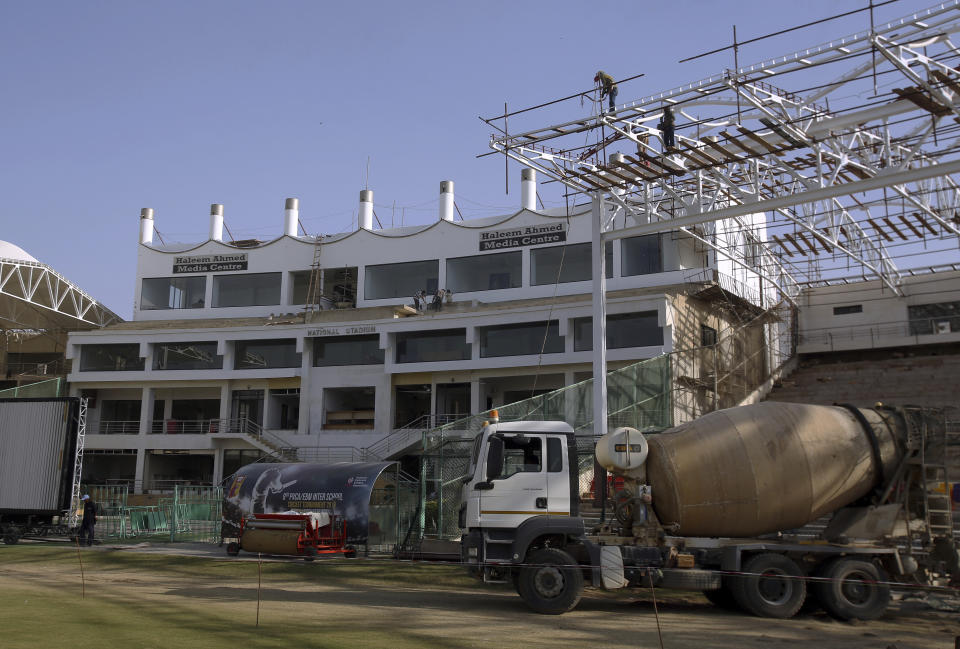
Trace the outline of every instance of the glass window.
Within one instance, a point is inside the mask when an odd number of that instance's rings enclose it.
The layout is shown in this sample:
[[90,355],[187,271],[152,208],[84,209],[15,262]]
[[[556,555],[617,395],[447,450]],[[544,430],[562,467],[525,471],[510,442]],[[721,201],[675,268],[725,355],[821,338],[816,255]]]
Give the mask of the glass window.
[[405,363],[467,360],[471,359],[471,345],[466,342],[465,329],[446,330],[402,333],[396,335],[396,363]]
[[705,347],[716,345],[717,341],[717,330],[706,325],[701,324],[701,345]]
[[558,334],[558,320],[547,323],[542,322],[502,325],[480,328],[480,357],[493,357],[540,354],[542,348],[544,353],[562,353],[564,349],[564,338]]
[[501,477],[505,479],[519,473],[526,473],[531,472],[538,473],[542,470],[543,462],[542,442],[539,437],[517,436],[504,436],[504,467]]
[[[663,345],[663,334],[662,329],[658,324],[656,311],[612,315],[608,315],[606,332],[607,348],[611,349],[635,347],[658,346]],[[574,351],[592,351],[592,317],[574,319]]]
[[384,352],[379,347],[379,335],[363,335],[361,336],[339,336],[314,338],[314,352],[313,363],[314,367],[384,364]]
[[81,345],[80,371],[143,371],[145,366],[144,360],[140,355],[140,346],[137,342],[129,344],[119,344]]
[[412,262],[365,266],[364,299],[382,299],[412,296],[423,289],[429,294],[435,293],[438,287],[439,267],[438,259]]
[[943,333],[960,332],[960,301],[936,303],[922,305],[908,306],[908,312],[910,335],[938,334]]
[[290,304],[295,305],[299,305],[306,304],[310,281],[311,271],[306,270],[304,271],[295,271],[290,273],[291,289],[291,299]]
[[281,273],[261,273],[257,274],[225,275],[214,276],[213,295],[213,307],[234,307],[276,305],[280,303]]
[[661,249],[661,240],[659,234],[626,238],[621,241],[621,275],[625,277],[663,272]]
[[[590,280],[592,276],[591,243],[586,243],[561,246],[556,246],[531,250],[531,285],[545,285]],[[613,275],[613,251],[612,242],[605,242],[605,277],[610,279]]]
[[217,342],[184,342],[182,343],[159,343],[154,346],[153,363],[153,370],[183,370],[222,369],[223,363],[223,356],[217,354]]
[[547,471],[553,473],[562,472],[563,466],[562,444],[560,439],[550,436],[547,440]]
[[296,351],[296,341],[292,339],[279,339],[277,340],[260,340],[236,341],[236,354],[235,369],[259,369],[300,367],[302,354]]
[[446,264],[447,280],[447,289],[456,293],[515,288],[522,286],[522,252],[512,252],[464,257],[448,259]]
[[835,307],[833,309],[833,316],[851,314],[862,313],[862,305],[858,304],[856,305],[851,305]]
[[142,282],[141,297],[141,310],[181,309],[204,308],[206,277],[193,277],[144,278]]

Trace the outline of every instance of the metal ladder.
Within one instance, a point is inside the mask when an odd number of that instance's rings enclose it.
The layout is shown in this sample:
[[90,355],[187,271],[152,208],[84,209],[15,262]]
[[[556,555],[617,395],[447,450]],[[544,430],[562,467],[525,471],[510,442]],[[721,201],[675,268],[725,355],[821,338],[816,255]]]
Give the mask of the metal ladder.
[[[947,443],[948,439],[946,415],[933,431],[924,418],[923,423],[923,443],[921,449],[921,475],[923,487],[923,500],[926,529],[932,538],[944,537],[953,538],[953,524],[947,467]],[[926,451],[928,446],[938,446],[941,450],[939,457],[928,458]],[[938,438],[933,440],[934,434]]]
[[308,322],[310,314],[318,309],[322,290],[321,243],[322,238],[318,235],[315,239],[313,261],[311,265],[311,271],[304,310],[304,320]]

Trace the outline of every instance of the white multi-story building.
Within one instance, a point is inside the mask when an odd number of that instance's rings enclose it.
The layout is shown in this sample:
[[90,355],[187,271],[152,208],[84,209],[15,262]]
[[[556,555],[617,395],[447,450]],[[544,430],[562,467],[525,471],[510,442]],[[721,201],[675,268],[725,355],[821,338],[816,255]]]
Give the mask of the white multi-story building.
[[[126,479],[145,489],[161,488],[168,481],[216,482],[242,464],[279,446],[313,450],[313,456],[354,457],[398,429],[421,429],[574,383],[592,375],[591,206],[535,211],[532,172],[524,171],[524,206],[512,215],[455,222],[451,181],[442,184],[439,219],[429,225],[373,229],[371,192],[361,192],[359,228],[347,234],[318,238],[297,236],[297,200],[287,199],[282,235],[270,241],[223,242],[223,207],[211,207],[209,240],[191,245],[154,245],[152,209],[142,212],[133,320],[69,336],[71,394],[90,397],[85,477],[91,480]],[[752,309],[758,304],[760,283],[749,269],[751,250],[719,241],[739,262],[731,261],[682,233],[664,233],[610,241],[605,246],[608,367],[612,369],[672,351],[679,341],[710,345],[718,330],[729,325],[729,309],[710,309],[707,288]],[[422,290],[426,298],[418,309],[413,296]]]

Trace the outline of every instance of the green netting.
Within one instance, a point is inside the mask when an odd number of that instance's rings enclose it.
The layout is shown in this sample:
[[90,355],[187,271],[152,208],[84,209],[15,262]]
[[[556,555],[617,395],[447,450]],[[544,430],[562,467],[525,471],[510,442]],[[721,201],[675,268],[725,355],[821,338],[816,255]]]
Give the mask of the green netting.
[[32,398],[55,397],[60,396],[60,392],[61,378],[54,378],[38,382],[6,389],[0,390],[0,398]]

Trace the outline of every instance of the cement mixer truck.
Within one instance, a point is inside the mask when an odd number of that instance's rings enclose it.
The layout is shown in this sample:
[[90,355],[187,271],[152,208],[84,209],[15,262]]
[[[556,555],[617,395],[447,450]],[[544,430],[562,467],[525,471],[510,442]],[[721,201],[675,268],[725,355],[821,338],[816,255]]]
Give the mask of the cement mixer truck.
[[[596,462],[615,477],[609,517],[591,526],[581,514],[580,463],[574,431],[565,422],[489,422],[476,440],[462,490],[460,516],[462,561],[483,581],[510,583],[533,611],[557,615],[575,608],[586,586],[613,589],[632,587],[700,590],[717,605],[736,607],[761,617],[790,618],[804,606],[819,606],[838,619],[873,619],[884,613],[896,584],[948,585],[960,582],[960,569],[949,499],[935,488],[946,482],[948,437],[942,412],[911,408],[864,408],[769,402],[717,411],[659,434],[646,436],[633,429],[618,429],[599,439],[595,449]],[[812,529],[811,520],[826,523]]]

